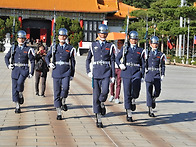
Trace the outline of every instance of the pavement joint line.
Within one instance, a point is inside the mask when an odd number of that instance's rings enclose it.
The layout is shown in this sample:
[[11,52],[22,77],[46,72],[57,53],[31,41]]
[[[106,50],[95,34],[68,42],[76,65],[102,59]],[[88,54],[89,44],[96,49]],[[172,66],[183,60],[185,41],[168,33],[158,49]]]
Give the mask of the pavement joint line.
[[[101,129],[104,133],[115,146],[118,147],[118,146],[115,142],[108,134],[102,127]],[[82,107],[85,111],[91,118],[94,122],[95,120],[91,115],[89,111],[84,107],[83,108],[83,104],[81,104]]]

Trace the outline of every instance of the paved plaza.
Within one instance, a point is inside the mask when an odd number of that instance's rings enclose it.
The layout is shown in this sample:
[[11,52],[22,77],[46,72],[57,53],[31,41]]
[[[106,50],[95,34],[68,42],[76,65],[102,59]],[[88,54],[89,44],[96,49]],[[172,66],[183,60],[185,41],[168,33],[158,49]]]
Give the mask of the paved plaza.
[[142,83],[142,87],[140,97],[136,100],[137,104],[136,110],[133,115],[134,122],[127,122],[126,117],[123,100],[123,90],[121,90],[120,100],[120,104],[111,103],[107,101],[106,106],[107,113],[102,119],[104,128],[97,128],[95,124],[95,117],[92,108],[92,94],[91,79],[86,75],[85,62],[86,56],[76,57],[76,71],[74,80],[71,82],[70,93],[67,100],[68,106],[68,111],[63,112],[63,120],[56,120],[56,111],[53,105],[53,87],[51,75],[51,70],[49,73],[47,79],[46,97],[35,96],[35,81],[34,77],[26,80],[24,93],[25,101],[21,108],[22,113],[18,114],[14,113],[15,109],[15,105],[12,101],[11,96],[11,71],[8,70],[4,62],[5,53],[0,53],[0,147],[11,147],[15,146],[24,147],[92,147],[96,146],[105,147],[186,147],[196,147],[196,68],[171,65],[166,65],[166,76],[162,83],[162,91],[161,95],[157,100],[157,108],[154,110],[157,117],[151,119],[148,115],[148,111],[146,104],[145,83]]

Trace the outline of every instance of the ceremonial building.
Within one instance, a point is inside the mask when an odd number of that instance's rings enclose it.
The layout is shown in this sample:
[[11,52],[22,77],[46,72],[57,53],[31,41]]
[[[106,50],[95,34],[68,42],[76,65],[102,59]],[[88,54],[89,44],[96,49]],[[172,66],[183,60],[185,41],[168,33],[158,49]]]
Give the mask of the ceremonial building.
[[[48,45],[52,44],[51,43],[51,37],[52,29],[54,21],[54,10],[57,17],[62,16],[67,17],[72,19],[76,19],[80,22],[80,26],[84,28],[84,37],[83,42],[90,42],[95,40],[97,36],[97,29],[99,24],[104,23],[108,25],[111,32],[117,32],[122,31],[122,27],[127,14],[129,9],[129,12],[139,9],[134,7],[127,5],[121,2],[121,0],[61,0],[4,0],[0,2],[0,18],[6,19],[7,17],[16,15],[21,23],[21,28],[27,32],[27,39],[32,39],[30,38],[42,40]],[[135,18],[130,17],[131,20]]]

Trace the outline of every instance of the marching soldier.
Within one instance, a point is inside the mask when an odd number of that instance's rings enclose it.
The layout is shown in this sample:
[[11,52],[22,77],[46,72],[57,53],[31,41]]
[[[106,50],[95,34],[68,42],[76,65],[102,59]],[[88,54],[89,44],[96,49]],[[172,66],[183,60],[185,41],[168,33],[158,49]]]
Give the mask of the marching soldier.
[[[149,109],[149,111],[148,113],[150,117],[155,117],[155,116],[152,109],[154,109],[156,106],[155,99],[160,95],[161,89],[161,81],[163,80],[165,73],[165,54],[161,53],[163,52],[158,51],[159,38],[157,36],[153,36],[150,40],[150,45],[151,49],[152,50],[148,51],[146,63],[146,75],[145,80],[146,84],[147,100],[147,105]],[[154,88],[154,92],[153,90]]]
[[[62,115],[61,110],[67,111],[66,99],[68,95],[70,84],[70,80],[72,80],[74,76],[75,70],[75,64],[76,64],[74,55],[75,51],[75,48],[72,46],[66,43],[66,38],[67,40],[68,33],[67,29],[63,28],[60,28],[58,32],[58,36],[59,44],[54,48],[56,49],[52,49],[52,46],[45,59],[50,68],[53,69],[52,74],[53,79],[54,99],[54,105],[57,111],[57,120],[62,120]],[[51,63],[50,61],[51,57],[53,61]]]
[[[12,47],[10,50],[5,56],[5,62],[8,68],[12,70],[12,75],[11,73],[12,81],[12,99],[14,103],[15,101],[16,106],[15,113],[21,113],[21,110],[20,105],[24,103],[23,90],[24,92],[24,83],[27,77],[31,78],[33,76],[34,72],[35,61],[34,58],[35,54],[33,49],[27,46],[26,46],[25,42],[26,38],[26,32],[22,30],[19,30],[17,34],[17,38],[18,46],[14,47],[14,50]],[[29,68],[28,63],[29,59],[31,63],[31,69],[29,73]],[[10,60],[11,58],[11,62]]]
[[[133,122],[132,115],[132,111],[135,111],[136,109],[135,98],[136,100],[139,96],[140,91],[141,87],[141,82],[143,81],[145,69],[145,53],[143,49],[138,47],[137,45],[138,39],[138,33],[135,31],[131,31],[129,34],[129,39],[130,45],[126,48],[121,49],[121,50],[117,57],[116,58],[116,62],[122,71],[121,72],[121,78],[123,79],[124,95],[124,105],[126,110],[127,116],[127,121],[132,122]],[[123,56],[124,63],[121,63],[121,59]]]
[[[98,41],[92,42],[92,45],[88,53],[88,55],[86,61],[86,68],[88,76],[92,78],[93,86],[93,110],[96,115],[96,121],[97,119],[96,126],[99,128],[103,128],[103,125],[101,120],[101,116],[106,114],[106,109],[104,103],[107,99],[107,98],[109,91],[109,87],[110,81],[114,83],[115,77],[114,79],[115,73],[115,67],[114,63],[115,59],[114,52],[115,45],[106,41],[106,38],[108,34],[108,29],[107,25],[103,24],[101,24],[98,29],[99,29],[98,35],[99,39]],[[91,71],[90,66],[91,60],[93,65],[93,69]],[[92,61],[92,57],[94,58],[93,61]]]

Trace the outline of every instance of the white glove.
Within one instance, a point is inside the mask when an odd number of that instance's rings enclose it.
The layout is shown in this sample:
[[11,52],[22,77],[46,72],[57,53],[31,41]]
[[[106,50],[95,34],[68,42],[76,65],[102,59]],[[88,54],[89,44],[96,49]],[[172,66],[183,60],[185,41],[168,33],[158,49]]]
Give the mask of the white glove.
[[32,78],[32,74],[30,74],[29,73],[28,78]]
[[144,78],[141,78],[141,83],[145,82],[144,81]]
[[55,65],[52,63],[51,64],[50,62],[49,67],[53,69],[55,68]]
[[110,80],[111,83],[114,83],[115,81],[115,77],[112,77]]
[[72,81],[74,77],[70,76],[70,81]]
[[125,70],[126,68],[127,67],[123,64],[120,64],[119,66],[121,70]]
[[88,77],[92,78],[92,72],[89,72],[88,75]]
[[14,65],[13,64],[9,64],[8,69],[12,69],[10,70],[14,69]]
[[164,77],[164,75],[161,76],[161,81],[163,81]]

